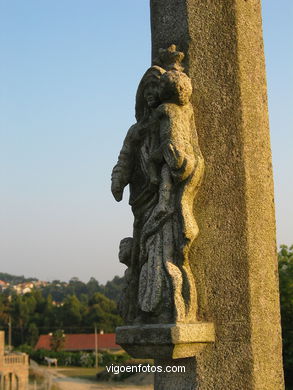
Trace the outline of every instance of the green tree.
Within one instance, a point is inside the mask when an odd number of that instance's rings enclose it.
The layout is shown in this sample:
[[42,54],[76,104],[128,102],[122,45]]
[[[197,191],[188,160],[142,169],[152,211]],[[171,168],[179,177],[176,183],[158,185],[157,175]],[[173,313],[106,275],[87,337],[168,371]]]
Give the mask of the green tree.
[[31,308],[29,304],[26,304],[27,298],[26,296],[25,296],[16,295],[12,297],[11,302],[11,308],[12,322],[13,326],[17,328],[18,332],[14,333],[14,340],[17,342],[15,343],[19,343],[23,344],[25,340],[25,328],[27,327],[30,317],[30,310]]
[[102,291],[104,295],[113,300],[116,302],[118,302],[120,298],[124,284],[124,277],[115,276],[112,280],[107,282]]
[[69,284],[67,289],[68,293],[72,295],[77,295],[75,296],[80,297],[81,294],[83,294],[87,293],[87,288],[86,284],[81,281],[76,277],[74,277],[70,279]]
[[116,303],[100,293],[95,293],[89,302],[89,306],[86,321],[89,327],[93,328],[95,323],[99,329],[103,329],[106,332],[113,332],[117,326],[122,325],[122,318],[118,315]]
[[35,346],[38,340],[39,336],[39,332],[38,328],[35,323],[30,323],[28,327],[27,337],[26,339],[26,343],[33,347]]
[[10,314],[11,309],[9,299],[8,297],[2,294],[0,296],[0,324],[2,327],[6,327],[8,325]]
[[63,331],[64,330],[58,329],[60,330],[57,330],[52,334],[50,342],[50,346],[52,350],[52,351],[57,352],[61,352],[59,351],[63,350],[65,342],[65,337],[66,337]]
[[97,292],[101,292],[101,286],[100,286],[98,281],[93,277],[91,277],[89,281],[88,281],[86,285],[87,289],[88,295],[92,296],[93,294]]
[[64,305],[62,306],[63,318],[63,324],[66,326],[74,325],[72,326],[76,327],[80,326],[80,325],[82,321],[82,305],[78,298],[74,295],[70,295],[65,298]]
[[283,343],[283,355],[284,367],[286,386],[293,386],[293,245],[289,247],[285,245],[281,245],[280,250],[278,255],[279,265],[280,298],[281,308],[282,333]]

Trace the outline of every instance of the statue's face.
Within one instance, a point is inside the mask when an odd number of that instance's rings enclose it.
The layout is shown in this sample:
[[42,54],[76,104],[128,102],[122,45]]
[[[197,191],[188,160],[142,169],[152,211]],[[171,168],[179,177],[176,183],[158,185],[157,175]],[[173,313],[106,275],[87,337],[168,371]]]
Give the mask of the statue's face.
[[160,104],[159,93],[159,88],[158,83],[152,82],[145,87],[144,92],[144,97],[147,103],[150,108],[154,108],[156,107]]

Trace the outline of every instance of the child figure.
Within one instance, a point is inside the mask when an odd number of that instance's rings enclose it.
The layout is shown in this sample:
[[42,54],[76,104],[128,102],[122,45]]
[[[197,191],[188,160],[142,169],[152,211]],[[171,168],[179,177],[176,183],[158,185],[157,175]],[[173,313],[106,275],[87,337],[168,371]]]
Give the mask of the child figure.
[[[192,90],[191,81],[185,73],[177,70],[171,70],[164,73],[160,78],[159,93],[161,103],[155,110],[156,124],[151,127],[151,143],[152,147],[148,162],[150,181],[159,183],[157,202],[142,229],[140,240],[140,259],[139,304],[142,311],[151,313],[159,318],[159,322],[168,322],[172,316],[178,321],[184,321],[187,316],[193,316],[196,309],[196,292],[192,273],[189,265],[187,256],[190,245],[198,231],[193,214],[193,202],[197,186],[201,179],[203,171],[203,161],[197,142],[193,111],[190,101]],[[173,308],[175,313],[170,314]]]
[[[150,182],[155,185],[160,184],[159,191],[159,201],[156,210],[156,217],[158,218],[172,211],[171,202],[170,201],[174,184],[175,183],[182,180],[187,176],[188,164],[185,154],[180,147],[180,137],[183,141],[184,135],[184,127],[182,130],[182,134],[178,134],[178,127],[182,127],[186,121],[186,110],[184,106],[190,105],[189,101],[192,91],[191,82],[187,75],[179,71],[174,70],[164,73],[161,77],[159,87],[159,92],[161,103],[155,110],[155,115],[160,126],[154,126],[151,137],[151,157],[149,161],[149,168]],[[155,147],[159,142],[159,146],[156,150]],[[174,135],[174,127],[177,131]]]

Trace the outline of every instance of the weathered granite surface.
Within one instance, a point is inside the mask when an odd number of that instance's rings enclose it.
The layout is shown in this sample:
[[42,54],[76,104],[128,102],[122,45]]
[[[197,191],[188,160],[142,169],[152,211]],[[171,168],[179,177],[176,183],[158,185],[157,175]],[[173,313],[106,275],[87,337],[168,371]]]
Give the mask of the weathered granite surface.
[[159,359],[155,360],[155,365],[162,367],[163,372],[159,372],[155,373],[155,390],[166,390],[170,389],[185,390],[196,390],[198,385],[196,374],[196,363],[195,358],[187,358],[183,359]]
[[127,324],[142,324],[195,323],[197,316],[197,299],[196,286],[189,262],[189,251],[199,231],[193,212],[194,200],[202,181],[204,170],[204,161],[198,143],[192,106],[190,102],[192,87],[190,78],[184,73],[182,64],[184,54],[176,49],[175,45],[159,50],[152,66],[145,72],[138,87],[136,99],[136,122],[128,131],[112,174],[112,193],[117,201],[121,201],[125,186],[130,185],[130,203],[134,217],[133,237],[126,238],[121,241],[119,255],[120,261],[128,266],[125,276],[126,283],[119,304],[119,310]]
[[200,352],[207,344],[215,342],[215,331],[213,323],[199,323],[195,324],[160,324],[117,327],[116,332],[116,342],[119,344],[131,355],[138,358],[162,358],[160,359],[172,358],[176,359],[194,356]]
[[198,320],[216,323],[216,344],[211,344],[200,353],[193,365],[198,379],[186,380],[173,375],[174,381],[165,380],[158,373],[155,389],[246,390],[284,390],[282,364],[277,264],[275,234],[274,199],[268,120],[266,84],[261,21],[261,5],[259,0],[224,0],[218,1],[196,0],[151,0],[153,58],[157,57],[158,49],[174,43],[186,54],[185,69],[192,81],[193,91],[192,100],[200,147],[205,158],[205,180],[199,191],[195,214],[201,232],[190,251],[190,262],[196,282],[198,297]]
[[119,304],[119,310],[125,321],[129,326],[116,328],[117,342],[135,358],[182,358],[194,356],[202,350],[207,343],[214,342],[214,324],[197,323],[197,291],[189,260],[190,249],[199,231],[193,212],[194,202],[203,177],[204,169],[204,161],[198,143],[193,111],[190,101],[192,90],[191,80],[183,71],[184,53],[177,50],[176,45],[171,45],[166,49],[160,49],[152,65],[144,74],[138,88],[136,99],[136,122],[128,131],[112,174],[112,194],[118,202],[122,199],[124,187],[129,184],[130,188],[130,202],[134,217],[133,237],[123,238],[120,243],[119,260],[128,267],[125,273],[125,285]]

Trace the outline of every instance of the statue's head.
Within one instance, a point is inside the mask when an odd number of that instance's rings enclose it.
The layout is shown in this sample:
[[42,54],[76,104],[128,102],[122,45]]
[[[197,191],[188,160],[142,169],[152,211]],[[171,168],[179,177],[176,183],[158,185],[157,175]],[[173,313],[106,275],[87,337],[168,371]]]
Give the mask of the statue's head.
[[169,102],[174,103],[180,105],[184,105],[188,103],[190,99],[192,92],[192,86],[190,78],[184,73],[180,71],[175,70],[171,70],[164,73],[160,79],[160,100],[163,102]]
[[118,254],[119,260],[120,262],[128,266],[128,268],[131,264],[131,254],[133,243],[133,238],[131,237],[126,237],[120,241],[119,250],[119,256]]
[[145,73],[142,78],[138,87],[136,98],[136,106],[135,108],[137,121],[141,120],[148,109],[157,107],[160,103],[159,92],[159,85],[161,76],[165,73],[164,69],[156,65],[149,68]]
[[177,50],[177,46],[173,44],[166,49],[159,49],[158,57],[154,59],[153,64],[144,74],[139,84],[136,96],[136,104],[135,109],[137,122],[139,121],[150,113],[150,110],[157,107],[163,102],[162,98],[166,101],[171,101],[177,104],[182,105],[186,104],[189,100],[192,92],[191,82],[188,76],[183,71],[182,62],[184,58],[184,53]]

